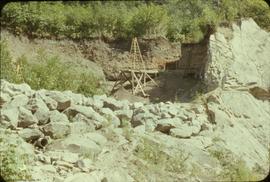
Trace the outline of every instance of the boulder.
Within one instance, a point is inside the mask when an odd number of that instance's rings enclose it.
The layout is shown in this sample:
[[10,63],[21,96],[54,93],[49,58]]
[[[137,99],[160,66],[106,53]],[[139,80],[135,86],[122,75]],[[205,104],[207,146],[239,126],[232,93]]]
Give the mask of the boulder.
[[105,118],[98,113],[96,112],[90,107],[75,105],[74,105],[70,107],[63,112],[65,114],[71,119],[73,118],[79,113],[83,115],[87,118],[94,121],[92,122],[96,124],[94,125],[105,123],[103,122],[107,122],[106,118]]
[[180,118],[173,118],[169,119],[161,119],[156,122],[157,125],[156,126],[155,130],[158,131],[163,132],[161,133],[169,134],[171,129],[174,128],[175,128],[181,125],[182,121]]
[[111,170],[111,171],[107,173],[106,178],[111,182],[131,182],[135,181],[128,173],[127,171],[121,168],[116,168],[118,169]]
[[49,121],[53,123],[56,122],[69,123],[68,117],[64,114],[59,112],[60,111],[54,110],[49,112],[51,113],[50,114]]
[[104,106],[102,107],[109,108],[114,111],[121,109],[123,107],[123,103],[122,105],[121,101],[115,100],[114,98],[110,98],[110,97],[104,100]]
[[[91,123],[88,124],[87,122],[77,121],[75,122],[71,122],[70,125],[70,129],[71,129],[70,133],[73,134],[71,133],[75,134],[73,133],[79,133],[83,134],[84,133],[91,132],[95,131],[95,125]],[[76,117],[79,115],[74,116]]]
[[38,108],[34,114],[34,115],[37,119],[38,121],[38,125],[43,125],[48,123],[50,122],[49,118],[50,120],[50,111],[47,109],[42,108]]
[[92,172],[90,173],[77,173],[73,175],[71,175],[64,180],[64,182],[79,182],[77,181],[84,182],[101,182],[104,177],[104,175],[99,172]]
[[253,88],[249,88],[249,93],[251,93],[255,98],[263,100],[270,100],[270,89],[267,90],[267,89],[259,87],[251,87]]
[[42,99],[45,104],[46,104],[50,111],[51,110],[56,110],[57,108],[57,102],[53,99],[45,95],[46,91],[47,90],[38,90],[40,91],[36,91],[35,96],[36,97]]
[[178,138],[190,138],[193,132],[193,128],[185,124],[185,125],[180,128],[174,128],[170,130],[170,135]]
[[131,109],[134,109],[132,110],[137,109],[142,107],[145,105],[141,102],[136,102],[131,105]]
[[49,136],[54,139],[57,139],[62,138],[68,135],[69,133],[70,135],[70,125],[69,127],[68,123],[64,122],[52,122],[46,125],[42,128],[44,134]]
[[23,106],[26,106],[29,100],[29,99],[26,95],[22,94],[18,94],[20,95],[14,95],[16,96],[12,97],[11,101],[8,103],[7,107],[11,108]]
[[41,98],[38,98],[37,97],[29,99],[28,103],[27,104],[27,109],[31,111],[33,114],[39,109],[41,109],[45,111],[43,112],[47,111],[46,112],[50,110],[47,107],[47,106]]
[[77,134],[73,134],[69,136],[62,141],[62,145],[64,148],[65,149],[71,152],[89,156],[93,156],[99,153],[101,150],[100,146],[93,141],[93,140],[82,135]]
[[76,153],[74,153],[65,151],[61,153],[61,160],[62,160],[69,163],[75,164],[79,159],[79,155]]
[[100,110],[99,108],[99,113],[107,119],[109,123],[110,123],[115,127],[121,126],[120,125],[120,120],[111,109],[107,108],[101,108]]
[[[224,28],[218,28],[216,32],[210,36],[208,52],[209,52],[208,60],[204,77],[206,78],[204,80],[209,90],[213,90],[218,87],[227,88],[236,88],[243,85],[248,85],[251,83],[256,83],[260,87],[269,87],[270,69],[269,61],[270,53],[269,51],[270,45],[269,37],[270,33],[260,28],[253,19],[245,19],[247,20],[242,20],[240,24],[233,24],[231,29],[226,28],[226,33],[224,33]],[[228,32],[232,35],[230,39],[225,39]]]
[[71,91],[63,91],[62,93],[70,99],[71,99],[71,103],[78,105],[82,105],[83,104],[84,96],[80,94],[74,93]]
[[107,139],[102,135],[101,134],[92,132],[93,133],[87,133],[82,136],[86,136],[84,137],[91,139],[93,141],[97,144],[101,146],[105,145],[107,143]]
[[33,92],[30,87],[30,86],[25,83],[19,84],[14,84],[10,83],[5,80],[1,79],[1,92],[9,94],[10,97],[12,97],[16,95],[22,94],[30,97],[33,93]]
[[5,121],[5,125],[7,125],[7,127],[11,126],[13,128],[17,127],[18,123],[19,112],[18,108],[3,108],[5,109],[1,109],[1,121],[0,119],[1,126],[3,126]]
[[134,114],[132,118],[131,123],[132,127],[135,127],[146,123],[147,122],[151,122],[155,121],[159,119],[159,117],[147,111],[148,112],[136,114],[135,115],[136,111],[134,111]]
[[2,108],[2,106],[6,103],[8,103],[11,99],[11,97],[6,93],[2,93],[1,91],[0,96],[0,108]]
[[49,91],[51,92],[46,92],[46,95],[51,98],[57,102],[57,110],[61,112],[65,110],[66,109],[71,106],[71,98],[68,97],[68,96],[63,93],[59,91]]
[[133,115],[133,111],[131,110],[117,110],[119,111],[115,111],[116,116],[122,121],[125,121],[123,120],[130,122],[131,119]]
[[24,128],[26,129],[21,130],[18,132],[19,136],[25,140],[26,142],[30,142],[30,141],[32,142],[36,140],[42,136],[43,135],[41,131],[37,128],[32,129],[28,128]]
[[38,122],[37,118],[32,115],[31,111],[28,110],[23,107],[19,107],[19,112],[18,123],[18,127],[22,127],[25,128],[30,126],[34,124],[37,124]]
[[76,162],[76,166],[82,170],[82,171],[87,172],[89,172],[92,168],[93,170],[93,165],[91,164],[93,164],[92,160],[91,160],[87,158],[83,159],[81,159]]

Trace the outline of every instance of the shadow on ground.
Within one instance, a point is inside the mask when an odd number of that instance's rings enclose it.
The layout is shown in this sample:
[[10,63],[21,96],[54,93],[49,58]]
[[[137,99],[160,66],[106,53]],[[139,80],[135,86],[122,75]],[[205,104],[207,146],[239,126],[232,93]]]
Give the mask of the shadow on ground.
[[154,86],[154,85],[149,83],[149,85],[147,88],[147,92],[150,96],[149,97],[150,102],[154,103],[161,102],[171,101],[172,102],[189,102],[204,92],[204,87],[201,81],[197,79],[194,78],[194,75],[189,75],[183,76],[183,73],[181,73],[177,71],[167,71],[160,74],[156,79],[157,84],[158,82],[158,86]]

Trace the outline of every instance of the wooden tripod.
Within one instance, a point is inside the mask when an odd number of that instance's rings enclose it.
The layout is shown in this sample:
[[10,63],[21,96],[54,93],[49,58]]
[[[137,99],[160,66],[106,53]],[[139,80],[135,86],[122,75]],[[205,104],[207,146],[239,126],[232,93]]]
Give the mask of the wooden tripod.
[[152,78],[150,75],[151,74],[157,75],[158,71],[156,70],[146,70],[146,67],[145,62],[142,57],[138,42],[136,36],[132,41],[130,52],[130,58],[132,62],[132,67],[131,69],[127,69],[121,70],[118,79],[114,85],[112,91],[114,91],[115,87],[119,85],[123,85],[125,82],[129,82],[131,84],[132,88],[132,92],[134,95],[140,91],[141,93],[142,91],[143,96],[149,96],[145,93],[144,88],[146,85],[147,79],[151,80],[157,87],[157,84]]

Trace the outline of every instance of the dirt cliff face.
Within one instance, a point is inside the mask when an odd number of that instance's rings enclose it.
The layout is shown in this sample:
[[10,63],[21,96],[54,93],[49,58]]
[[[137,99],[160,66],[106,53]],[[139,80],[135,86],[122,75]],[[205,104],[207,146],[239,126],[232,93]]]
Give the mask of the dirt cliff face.
[[[1,30],[1,38],[7,40],[12,57],[16,58],[25,55],[28,57],[32,57],[38,53],[38,51],[45,51],[46,53],[59,55],[66,63],[72,64],[72,67],[78,68],[82,70],[90,70],[98,76],[104,77],[102,69],[107,79],[111,80],[115,80],[119,70],[130,67],[131,63],[132,63],[128,56],[130,51],[131,44],[131,40],[104,41],[99,39],[75,42],[68,40],[62,40],[58,41],[46,39],[37,39],[31,40],[23,36],[15,36],[4,30]],[[168,40],[164,38],[159,38],[157,39],[138,39],[141,52],[147,68],[157,69],[159,64],[162,63],[174,62],[179,60],[181,56],[181,43],[172,43]]]
[[[86,41],[81,44],[81,49],[86,58],[95,62],[102,67],[106,76],[110,80],[115,80],[117,75],[116,73],[122,69],[130,68],[130,66],[132,63],[128,56],[130,51],[131,41],[120,40],[112,42],[105,42],[100,40],[90,41]],[[143,58],[146,63],[146,68],[153,69],[157,69],[159,64],[162,63],[166,64],[166,63],[178,61],[181,56],[181,43],[171,43],[166,39],[160,38],[158,39],[138,39],[139,44],[140,48]]]

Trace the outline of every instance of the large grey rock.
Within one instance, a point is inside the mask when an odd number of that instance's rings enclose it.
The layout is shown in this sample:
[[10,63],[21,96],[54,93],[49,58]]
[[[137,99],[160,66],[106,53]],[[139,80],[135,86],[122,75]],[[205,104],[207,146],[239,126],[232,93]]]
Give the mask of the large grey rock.
[[28,110],[23,107],[19,107],[19,112],[18,123],[18,127],[22,127],[25,128],[30,126],[34,124],[37,124],[38,122],[37,118],[36,118],[32,115],[31,111]]
[[226,31],[232,34],[232,39],[227,39],[224,37],[228,36],[221,30],[225,28],[218,28],[216,33],[210,36],[209,47],[209,59],[206,67],[205,80],[209,90],[216,88],[219,86],[224,88],[231,87],[236,87],[240,85],[247,85],[251,83],[257,83],[257,85],[266,88],[270,86],[269,77],[270,79],[270,73],[269,71],[270,67],[269,63],[270,51],[269,53],[270,45],[270,33],[263,30],[251,19],[246,20],[242,20],[241,25],[232,24],[232,30],[227,28]]
[[134,127],[144,124],[148,122],[153,122],[158,120],[159,118],[159,116],[153,114],[147,111],[146,110],[143,114],[143,112],[139,112],[138,114],[135,113],[139,111],[134,111],[134,114],[132,118],[131,123],[132,127]]
[[30,97],[33,93],[33,92],[30,87],[30,86],[24,83],[22,84],[14,84],[10,83],[5,80],[1,79],[1,92],[9,94],[10,97],[12,97],[16,95],[23,94]]
[[12,98],[8,105],[6,106],[11,108],[14,107],[26,106],[29,100],[29,99],[26,95],[22,94],[18,94],[20,95],[16,95],[13,97]]
[[82,170],[82,171],[87,172],[88,172],[93,169],[93,162],[92,160],[88,158],[84,158],[84,159],[79,160],[76,162],[76,166]]
[[116,168],[118,169],[111,170],[106,176],[107,179],[111,182],[131,182],[135,181],[128,173],[127,171],[121,168]]
[[63,111],[69,107],[71,106],[71,98],[70,98],[66,95],[61,92],[57,91],[49,91],[51,92],[47,92],[46,95],[51,98],[55,100],[57,103],[57,110],[61,112],[62,111]]
[[90,139],[96,143],[101,146],[105,145],[107,143],[107,139],[102,135],[101,134],[92,132],[93,133],[87,133],[82,136],[86,136],[85,137]]
[[[84,134],[83,133],[91,132],[95,131],[95,125],[91,123],[89,124],[85,122],[77,121],[78,122],[74,122],[70,123],[70,127],[71,131],[69,131],[73,134],[78,133]],[[75,116],[76,117],[79,115]]]
[[79,159],[79,155],[76,153],[74,153],[65,151],[61,153],[61,160],[63,160],[63,161],[75,164]]
[[187,138],[191,137],[191,136],[193,132],[193,128],[185,124],[186,125],[184,125],[180,128],[174,128],[170,130],[170,135],[175,137],[182,138]]
[[49,120],[50,116],[50,112],[49,109],[39,108],[38,108],[34,114],[34,115],[37,119],[38,121],[38,125],[43,125],[49,123],[47,122],[51,122]]
[[130,122],[131,119],[133,115],[133,111],[131,110],[117,110],[119,111],[115,111],[116,116],[122,121],[126,121]]
[[95,125],[99,123],[102,125],[102,123],[107,122],[106,118],[105,118],[98,113],[96,112],[90,107],[75,105],[74,105],[70,107],[63,112],[64,113],[71,119],[75,117],[79,113],[83,115],[87,118],[92,120]]
[[50,111],[51,110],[56,110],[57,108],[57,102],[53,99],[47,96],[46,95],[46,90],[38,90],[40,91],[36,91],[35,96],[36,97],[42,99],[45,104],[46,104]]
[[43,111],[46,112],[50,110],[47,107],[47,106],[41,98],[38,98],[36,97],[34,98],[29,99],[28,103],[27,104],[27,108],[29,111],[30,109],[32,113],[34,113],[39,109],[45,110]]
[[121,101],[119,101],[113,98],[110,97],[104,100],[104,106],[102,107],[109,108],[114,111],[121,109],[123,107],[123,103],[122,105]]
[[44,134],[49,136],[54,139],[57,139],[65,137],[69,134],[70,134],[70,125],[69,127],[68,123],[64,122],[52,122],[48,124],[43,127],[43,132]]
[[83,155],[92,156],[98,154],[101,150],[100,146],[93,141],[93,140],[82,135],[76,134],[74,134],[69,136],[62,141],[62,145],[63,147],[71,152],[75,153],[79,153]]
[[64,180],[64,182],[78,182],[76,181],[85,182],[101,182],[104,177],[104,174],[100,174],[100,172],[91,172],[90,174],[84,173],[77,173],[73,175],[71,175]]
[[64,91],[63,94],[69,98],[73,104],[80,105],[82,105],[84,102],[84,96],[80,94],[74,93],[71,91]]
[[1,109],[3,105],[11,100],[11,97],[6,93],[4,93],[0,92],[0,107]]
[[49,121],[53,123],[56,122],[68,123],[67,124],[69,123],[68,117],[64,114],[59,112],[60,111],[55,110],[54,111],[50,111],[49,115],[50,113]]
[[36,140],[42,136],[43,135],[41,131],[38,129],[36,128],[32,129],[26,128],[22,130],[21,130],[18,132],[19,136],[25,140],[27,142]]
[[101,108],[100,110],[99,108],[99,113],[103,116],[108,120],[109,124],[111,124],[115,127],[118,127],[120,124],[120,120],[111,109],[107,108]]
[[13,128],[17,127],[18,123],[19,112],[18,108],[4,108],[6,109],[1,109],[1,121],[0,119],[1,126],[2,126],[6,125],[7,127],[11,126]]

